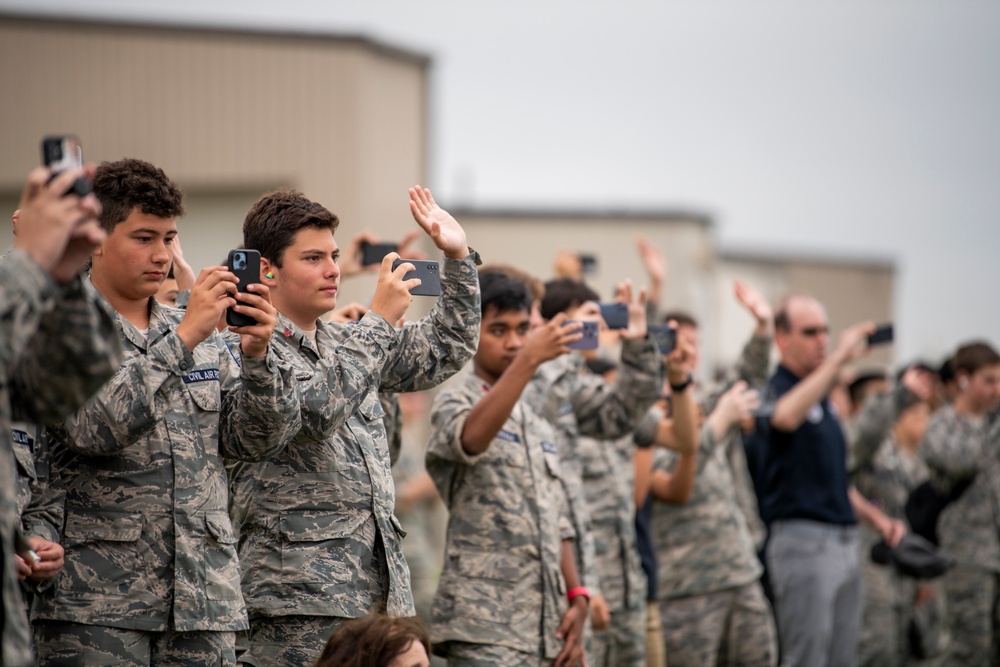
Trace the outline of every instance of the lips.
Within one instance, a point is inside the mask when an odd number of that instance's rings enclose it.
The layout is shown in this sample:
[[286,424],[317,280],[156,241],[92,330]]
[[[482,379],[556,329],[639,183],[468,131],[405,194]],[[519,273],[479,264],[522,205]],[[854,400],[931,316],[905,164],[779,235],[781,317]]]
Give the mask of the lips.
[[166,274],[165,272],[145,272],[144,275],[151,279],[158,280],[163,280]]

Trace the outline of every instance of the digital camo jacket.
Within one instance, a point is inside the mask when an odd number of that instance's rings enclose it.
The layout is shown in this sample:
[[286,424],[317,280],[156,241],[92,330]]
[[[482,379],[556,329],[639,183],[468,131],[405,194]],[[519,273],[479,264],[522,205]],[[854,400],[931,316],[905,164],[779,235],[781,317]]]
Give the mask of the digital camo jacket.
[[37,598],[34,617],[147,631],[231,631],[247,628],[236,554],[236,539],[227,510],[227,487],[222,458],[252,459],[268,456],[281,449],[299,429],[299,409],[294,378],[289,368],[279,368],[272,350],[263,358],[241,359],[238,338],[226,340],[214,333],[190,352],[175,331],[184,311],[161,306],[151,297],[148,337],[121,317],[116,317],[117,334],[125,350],[125,361],[97,395],[63,423],[49,432],[53,476],[59,476],[65,495],[65,517],[61,541],[67,553],[54,591]]
[[558,624],[567,607],[565,582],[560,571],[562,540],[575,536],[566,514],[566,501],[560,481],[561,463],[552,423],[535,412],[523,395],[486,451],[473,457],[465,452],[460,441],[465,422],[472,408],[489,389],[470,369],[436,398],[432,410],[432,433],[426,457],[427,468],[449,510],[445,563],[432,607],[431,635],[435,644],[453,641],[502,646],[547,658],[556,658],[563,644],[555,637]]
[[[54,423],[88,399],[114,371],[121,357],[110,315],[85,293],[80,277],[59,288],[24,251],[14,250],[0,259],[0,432],[10,439],[12,419],[40,423]],[[30,633],[13,562],[14,534],[18,518],[16,468],[14,453],[10,447],[0,447],[0,544],[2,555],[3,628],[0,637],[0,665],[31,665]]]
[[[302,405],[302,430],[285,451],[262,462],[231,466],[232,511],[240,527],[240,557],[244,567],[243,586],[251,619],[260,616],[313,615],[357,618],[385,606],[390,615],[414,614],[409,574],[401,549],[402,529],[393,513],[395,500],[385,422],[379,394],[430,389],[454,374],[469,360],[477,348],[481,315],[475,254],[462,260],[444,259],[441,296],[427,316],[396,331],[379,314],[370,311],[356,324],[317,323],[316,345],[281,314],[274,336],[280,356],[293,366],[299,380]],[[383,566],[389,570],[388,599],[379,599],[378,570]]]
[[542,365],[525,391],[524,397],[546,418],[557,426],[557,443],[563,466],[561,480],[569,505],[571,518],[577,534],[577,562],[582,583],[594,593],[600,592],[590,517],[582,487],[582,467],[576,447],[578,436],[585,435],[604,440],[615,439],[630,433],[659,395],[662,384],[660,353],[651,339],[639,341],[623,341],[620,366],[613,384],[588,371],[582,356],[575,354],[565,355]]

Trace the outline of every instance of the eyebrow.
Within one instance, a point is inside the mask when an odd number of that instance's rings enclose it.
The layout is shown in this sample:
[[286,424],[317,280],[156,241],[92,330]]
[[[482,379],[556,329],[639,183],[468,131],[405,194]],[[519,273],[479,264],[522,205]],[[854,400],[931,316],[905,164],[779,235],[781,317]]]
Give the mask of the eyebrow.
[[175,235],[179,232],[176,230],[172,230],[165,232],[161,232],[160,230],[149,228],[142,228],[131,231],[131,234],[137,234],[141,233],[144,234],[159,235],[161,234],[165,236]]

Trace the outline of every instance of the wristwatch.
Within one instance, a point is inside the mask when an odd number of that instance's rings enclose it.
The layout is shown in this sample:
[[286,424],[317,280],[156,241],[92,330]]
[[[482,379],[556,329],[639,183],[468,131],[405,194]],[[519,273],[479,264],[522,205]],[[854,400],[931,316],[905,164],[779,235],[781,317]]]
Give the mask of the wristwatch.
[[693,382],[693,376],[689,373],[685,381],[680,384],[676,385],[670,383],[670,388],[672,392],[677,393],[681,392],[687,389]]

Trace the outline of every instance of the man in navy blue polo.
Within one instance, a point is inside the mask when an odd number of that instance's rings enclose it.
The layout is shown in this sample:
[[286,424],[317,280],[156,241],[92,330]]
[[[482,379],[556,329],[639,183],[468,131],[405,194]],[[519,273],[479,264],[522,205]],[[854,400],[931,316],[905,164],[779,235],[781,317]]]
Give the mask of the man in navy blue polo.
[[829,329],[825,308],[813,298],[796,294],[784,299],[775,316],[775,341],[782,359],[769,384],[769,396],[777,400],[773,416],[758,425],[767,441],[763,455],[759,494],[761,515],[770,528],[766,553],[767,565],[775,597],[775,610],[783,657],[790,667],[835,667],[855,665],[862,604],[862,589],[856,517],[872,524],[890,544],[897,544],[905,529],[902,523],[888,518],[850,486],[846,464],[847,447],[838,417],[827,396],[843,366],[867,352],[866,338],[875,328],[871,322],[854,325],[843,332],[835,349],[828,354]]

